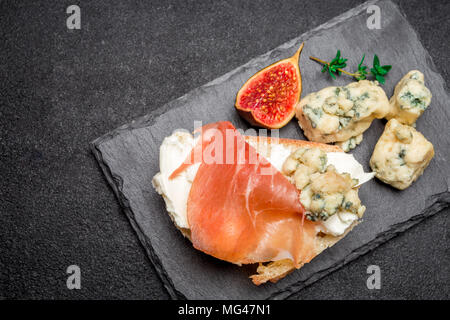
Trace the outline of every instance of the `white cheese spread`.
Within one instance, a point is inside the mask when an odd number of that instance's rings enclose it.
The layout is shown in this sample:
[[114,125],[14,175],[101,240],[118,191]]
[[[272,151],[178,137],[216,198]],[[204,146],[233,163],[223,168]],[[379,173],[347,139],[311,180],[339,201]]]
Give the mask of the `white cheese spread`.
[[177,131],[170,136],[165,138],[160,148],[160,172],[154,176],[152,183],[156,191],[163,196],[166,206],[167,211],[177,227],[189,229],[187,218],[187,202],[190,189],[198,168],[200,164],[193,165],[174,179],[169,180],[169,177],[175,169],[179,167],[187,157],[194,146],[195,141],[193,137],[189,132]]

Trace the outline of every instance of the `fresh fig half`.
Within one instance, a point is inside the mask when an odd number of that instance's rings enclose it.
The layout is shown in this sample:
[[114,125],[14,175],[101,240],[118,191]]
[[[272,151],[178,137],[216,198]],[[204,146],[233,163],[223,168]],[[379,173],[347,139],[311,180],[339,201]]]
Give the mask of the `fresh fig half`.
[[237,94],[235,106],[241,116],[251,124],[257,126],[272,129],[277,129],[286,125],[293,117],[295,113],[295,106],[299,101],[302,89],[299,65],[299,58],[304,44],[302,43],[297,51],[292,57],[281,60],[263,69],[251,77],[242,87]]

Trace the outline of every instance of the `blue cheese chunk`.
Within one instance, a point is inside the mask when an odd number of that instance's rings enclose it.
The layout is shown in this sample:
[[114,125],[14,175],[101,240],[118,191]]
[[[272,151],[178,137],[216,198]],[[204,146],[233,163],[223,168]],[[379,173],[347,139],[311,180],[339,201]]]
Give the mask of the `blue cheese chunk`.
[[391,119],[387,124],[383,133],[376,145],[372,156],[370,160],[371,169],[376,172],[376,177],[382,181],[398,189],[402,190],[408,188],[423,172],[430,162],[434,155],[434,146],[422,134],[412,127],[407,125],[402,124],[395,119]]
[[362,205],[358,195],[358,185],[371,179],[373,175],[365,173],[362,167],[351,155],[339,152],[325,153],[322,149],[302,147],[293,151],[285,161],[282,168],[282,172],[301,191],[300,200],[306,211],[307,219],[318,222],[319,232],[335,236],[341,235],[356,221],[361,218],[366,208]]
[[424,76],[420,71],[412,70],[405,75],[396,86],[393,95],[390,100],[390,110],[386,116],[386,120],[395,119],[404,124],[413,125],[431,103],[432,94],[428,88],[424,85]]
[[355,137],[352,137],[348,140],[341,142],[337,142],[336,145],[338,145],[344,152],[348,152],[353,149],[362,142],[363,138],[363,134],[361,134]]
[[310,94],[303,98],[296,107],[296,116],[302,129],[309,140],[313,141],[326,143],[335,142],[343,142],[358,136],[368,129],[374,118],[384,118],[389,110],[389,102],[385,93],[378,83],[366,80],[358,81],[342,87],[328,87],[316,92]]

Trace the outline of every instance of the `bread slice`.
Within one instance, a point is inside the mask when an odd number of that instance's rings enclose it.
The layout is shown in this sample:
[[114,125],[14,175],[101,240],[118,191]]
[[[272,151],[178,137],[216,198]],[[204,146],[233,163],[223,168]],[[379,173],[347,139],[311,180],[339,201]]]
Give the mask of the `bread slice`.
[[[331,145],[309,141],[255,136],[244,136],[245,141],[255,148],[257,152],[266,158],[270,157],[272,150],[272,146],[276,144],[281,144],[292,152],[300,147],[315,148],[319,148],[326,152],[344,152],[341,148],[335,145]],[[257,269],[257,274],[250,276],[250,277],[255,285],[259,285],[268,281],[275,282],[289,274],[291,272],[295,270],[293,262],[289,259],[285,259],[264,264],[260,263]],[[339,236],[326,235],[319,233],[316,238],[314,252],[316,256],[327,248],[332,246],[345,236],[354,226],[358,224],[356,220],[346,231],[343,235]],[[186,237],[190,240],[190,229],[178,228],[182,233]]]
[[[318,148],[326,152],[344,152],[339,146],[308,141],[279,138],[262,137],[252,136],[244,136],[246,142],[255,147],[259,154],[267,158],[270,157],[272,150],[271,145],[276,144],[282,144],[292,152],[301,147],[314,148]],[[259,285],[268,281],[275,282],[287,275],[295,269],[293,262],[289,259],[285,259],[264,264],[260,263],[257,269],[257,274],[250,276],[254,284]],[[341,239],[356,226],[359,222],[355,221],[346,231],[342,236],[336,236],[321,234],[317,235],[315,243],[315,257],[327,248],[332,246]]]

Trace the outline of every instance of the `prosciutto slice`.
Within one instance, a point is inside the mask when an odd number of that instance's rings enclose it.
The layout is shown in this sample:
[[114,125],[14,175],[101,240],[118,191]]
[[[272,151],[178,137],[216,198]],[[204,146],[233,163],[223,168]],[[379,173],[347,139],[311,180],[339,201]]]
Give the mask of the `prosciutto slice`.
[[300,193],[295,186],[252,147],[244,139],[230,122],[218,122],[201,127],[200,137],[185,162],[171,174],[172,179],[192,164],[201,162],[192,184],[187,203],[187,215],[191,233],[191,239],[195,248],[220,259],[237,264],[246,264],[291,259],[297,268],[313,258],[315,230],[314,223],[304,219],[304,209],[299,200]]

